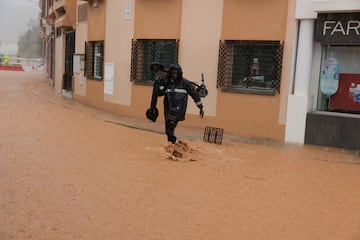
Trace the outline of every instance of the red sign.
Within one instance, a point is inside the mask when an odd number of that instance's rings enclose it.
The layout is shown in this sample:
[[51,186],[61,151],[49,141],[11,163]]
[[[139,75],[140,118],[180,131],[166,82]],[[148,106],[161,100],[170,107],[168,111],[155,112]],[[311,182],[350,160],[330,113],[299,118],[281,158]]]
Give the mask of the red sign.
[[330,108],[334,110],[352,111],[356,111],[356,112],[360,111],[359,91],[360,89],[360,74],[340,74],[339,82],[339,86],[338,90],[335,94],[330,97]]

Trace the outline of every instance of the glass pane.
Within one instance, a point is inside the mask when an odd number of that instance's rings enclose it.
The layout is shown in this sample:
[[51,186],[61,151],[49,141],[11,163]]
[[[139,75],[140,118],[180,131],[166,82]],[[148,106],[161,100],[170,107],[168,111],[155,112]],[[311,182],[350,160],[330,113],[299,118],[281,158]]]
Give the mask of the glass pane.
[[155,50],[154,61],[158,62],[166,66],[167,65],[174,63],[176,60],[175,58],[174,60],[174,54],[175,42],[173,41],[159,41],[155,42]]
[[278,62],[277,59],[277,50],[279,47],[279,43],[271,42],[265,43],[263,42],[259,43],[255,41],[249,41],[245,42],[242,41],[238,42],[233,42],[233,44],[229,44],[229,55],[233,58],[227,61],[232,62],[231,76],[232,78],[232,86],[251,88],[261,88],[272,89],[272,83],[277,80],[276,71]]
[[232,81],[232,85],[235,86],[240,86],[245,87],[246,83],[246,78],[250,73],[248,72],[249,66],[248,61],[249,63],[250,55],[250,51],[246,51],[248,50],[245,45],[240,44],[236,44],[234,45],[233,56],[233,60]]
[[322,51],[322,61],[321,65],[319,85],[317,107],[317,111],[325,111],[342,112],[360,114],[360,46],[327,45],[324,45]]
[[96,42],[94,45],[94,78],[99,79],[103,78],[102,77],[102,57],[103,59],[102,52],[102,43]]
[[153,73],[150,69],[150,65],[154,62],[158,62],[166,66],[172,63],[176,62],[177,51],[176,46],[176,40],[144,40],[144,44],[143,69],[143,81],[152,81],[154,78]]

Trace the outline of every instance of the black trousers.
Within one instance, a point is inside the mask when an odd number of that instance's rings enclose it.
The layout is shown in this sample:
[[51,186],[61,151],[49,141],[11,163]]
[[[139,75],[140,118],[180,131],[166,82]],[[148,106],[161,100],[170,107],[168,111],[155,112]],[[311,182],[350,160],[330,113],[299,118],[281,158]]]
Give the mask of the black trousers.
[[165,120],[165,129],[167,137],[167,140],[173,143],[175,143],[177,138],[176,137],[174,134],[176,126],[177,126],[178,121],[170,120]]

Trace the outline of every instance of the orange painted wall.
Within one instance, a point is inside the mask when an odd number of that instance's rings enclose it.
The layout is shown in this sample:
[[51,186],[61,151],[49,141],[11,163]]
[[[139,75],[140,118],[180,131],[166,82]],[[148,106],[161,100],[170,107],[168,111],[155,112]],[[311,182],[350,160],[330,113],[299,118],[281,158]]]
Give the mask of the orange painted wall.
[[279,101],[280,95],[273,96],[235,93],[226,93],[219,90],[218,101],[217,122],[222,126],[226,126],[227,129],[242,135],[251,136],[260,136],[279,140],[283,140],[285,126],[278,124],[279,106]]
[[222,39],[235,40],[284,40],[285,36],[287,12],[287,0],[224,0],[223,18]]
[[105,38],[105,23],[106,5],[105,7],[106,2],[104,1],[99,1],[99,6],[96,8],[92,7],[90,3],[89,5],[88,12],[88,41],[93,41],[104,40]]
[[163,39],[175,39],[180,37],[181,13],[181,0],[158,0],[154,1],[144,0],[136,0],[135,7],[134,38],[137,39],[150,39],[154,38]]
[[71,25],[75,30],[76,27],[77,19],[76,19],[77,1],[78,0],[67,0],[65,5],[67,16]]
[[[272,96],[249,94],[244,94],[225,92],[218,90],[217,113],[215,117],[209,117],[205,115],[203,121],[196,115],[191,115],[187,114],[186,121],[182,122],[181,125],[203,127],[204,125],[213,127],[224,128],[224,131],[228,133],[235,133],[242,136],[256,137],[272,139],[280,141],[284,141],[285,127],[286,126],[278,123],[279,111],[279,101],[280,95]],[[205,106],[205,113],[206,115],[206,104]]]
[[[227,130],[249,136],[260,136],[280,140],[284,140],[285,129],[285,125],[279,124],[280,100],[280,95],[271,96],[241,93],[234,93],[224,92],[219,89],[217,103],[217,114],[214,124],[222,126],[227,126]],[[287,0],[259,0],[255,1],[251,0],[224,0],[222,32],[221,40],[274,40],[283,41],[285,37],[287,10]]]

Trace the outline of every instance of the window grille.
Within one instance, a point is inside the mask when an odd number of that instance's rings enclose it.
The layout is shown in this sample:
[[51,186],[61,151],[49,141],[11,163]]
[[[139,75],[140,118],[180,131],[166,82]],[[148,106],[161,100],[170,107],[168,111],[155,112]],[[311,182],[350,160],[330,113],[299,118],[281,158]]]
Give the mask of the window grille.
[[[219,55],[218,68],[217,87],[263,90],[275,91],[280,92],[280,83],[282,60],[283,44],[278,41],[251,41],[229,40],[224,41],[219,43]],[[257,69],[253,68],[255,63],[257,63]]]
[[178,56],[178,41],[170,39],[171,40],[147,39],[140,39],[134,40],[133,38],[132,43],[131,68],[131,74],[130,79],[139,82],[144,82],[153,81],[154,77],[152,72],[150,68],[151,63],[158,62],[166,66],[173,63],[177,62]]
[[87,17],[88,3],[84,3],[86,4],[82,4],[78,6],[78,20],[79,24],[81,22],[85,22],[87,21]]
[[91,41],[85,43],[85,73],[87,78],[90,79],[101,80],[103,77],[103,60],[104,42],[102,41]]

